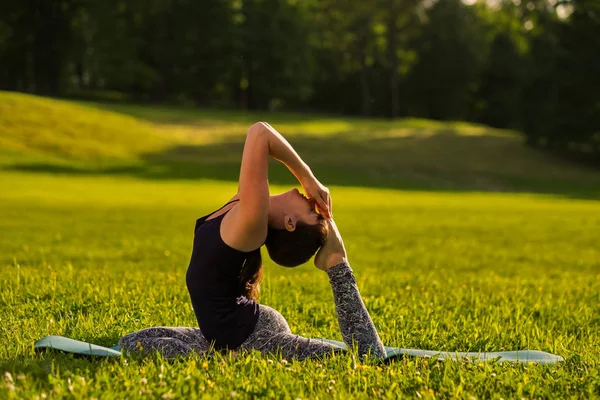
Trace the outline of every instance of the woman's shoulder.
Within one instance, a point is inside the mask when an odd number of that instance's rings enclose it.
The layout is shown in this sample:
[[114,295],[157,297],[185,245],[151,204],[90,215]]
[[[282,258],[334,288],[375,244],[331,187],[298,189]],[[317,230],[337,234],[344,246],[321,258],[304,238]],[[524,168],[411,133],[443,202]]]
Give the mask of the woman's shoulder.
[[243,220],[240,220],[239,211],[239,207],[234,207],[223,216],[219,225],[219,231],[221,239],[227,246],[243,253],[249,253],[259,248],[264,244],[268,230],[268,221],[265,221],[264,232],[262,232],[256,229],[252,230],[248,230]]

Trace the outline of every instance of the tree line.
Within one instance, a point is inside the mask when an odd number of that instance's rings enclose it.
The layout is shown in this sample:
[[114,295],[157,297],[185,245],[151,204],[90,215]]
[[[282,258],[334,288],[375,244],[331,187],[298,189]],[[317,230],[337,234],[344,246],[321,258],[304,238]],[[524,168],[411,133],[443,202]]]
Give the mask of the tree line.
[[394,117],[411,116],[445,120],[465,120],[524,131],[529,144],[596,156],[600,153],[600,3],[596,0],[506,0],[466,2],[459,0],[51,0],[4,0],[0,6],[0,89],[55,95],[114,96],[131,100],[196,104],[200,106],[302,110],[353,115]]

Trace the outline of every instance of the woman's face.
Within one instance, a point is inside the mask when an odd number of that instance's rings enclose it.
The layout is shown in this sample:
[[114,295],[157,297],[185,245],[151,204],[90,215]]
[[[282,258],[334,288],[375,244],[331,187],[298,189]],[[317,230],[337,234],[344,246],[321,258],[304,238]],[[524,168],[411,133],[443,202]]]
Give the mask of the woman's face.
[[296,187],[282,194],[285,196],[286,204],[286,214],[294,216],[298,220],[310,225],[315,225],[323,218],[316,211],[316,201],[313,199],[309,199],[302,194]]

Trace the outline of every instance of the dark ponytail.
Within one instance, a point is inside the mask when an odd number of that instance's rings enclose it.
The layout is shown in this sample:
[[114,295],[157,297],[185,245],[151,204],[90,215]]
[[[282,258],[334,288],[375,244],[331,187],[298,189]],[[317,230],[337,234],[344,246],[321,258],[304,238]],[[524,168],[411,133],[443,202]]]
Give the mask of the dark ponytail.
[[258,300],[260,296],[260,283],[263,277],[262,258],[260,248],[248,254],[240,272],[240,282],[242,294],[249,299],[254,300]]

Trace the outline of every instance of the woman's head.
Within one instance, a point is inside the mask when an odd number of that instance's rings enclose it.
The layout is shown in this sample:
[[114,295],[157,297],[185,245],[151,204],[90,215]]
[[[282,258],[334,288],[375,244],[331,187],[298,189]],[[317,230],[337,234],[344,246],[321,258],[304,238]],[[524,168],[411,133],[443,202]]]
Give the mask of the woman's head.
[[283,228],[270,226],[265,244],[272,260],[279,265],[287,267],[295,267],[308,261],[324,243],[327,237],[328,231],[327,223],[321,215],[316,212],[316,202],[305,197],[295,188],[281,195],[284,202],[283,213]]
[[[269,225],[268,234],[265,244],[272,260],[281,266],[294,267],[307,262],[325,242],[328,232],[328,225],[322,216],[316,212],[315,202],[305,197],[295,188],[275,197],[271,204],[277,203],[277,218],[273,217],[273,224]],[[239,282],[241,293],[250,299],[258,300],[260,293],[260,285],[263,275],[261,252],[258,250],[247,255],[246,260],[240,272]]]

